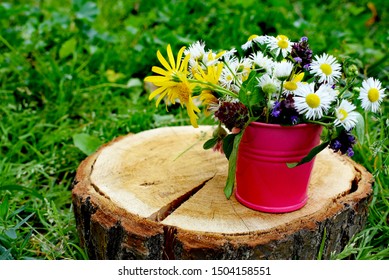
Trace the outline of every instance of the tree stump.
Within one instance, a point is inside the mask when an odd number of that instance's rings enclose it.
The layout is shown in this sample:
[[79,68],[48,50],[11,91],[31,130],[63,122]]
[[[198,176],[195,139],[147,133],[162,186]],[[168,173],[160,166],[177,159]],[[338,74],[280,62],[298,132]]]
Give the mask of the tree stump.
[[91,259],[316,259],[319,253],[324,258],[341,251],[353,235],[363,228],[366,222],[368,205],[371,197],[372,176],[360,165],[329,150],[325,150],[317,156],[309,188],[309,201],[301,210],[283,214],[272,214],[255,211],[241,205],[233,196],[227,201],[223,192],[227,173],[228,163],[224,155],[201,147],[214,129],[210,126],[203,126],[197,129],[186,126],[160,128],[120,137],[104,146],[83,161],[77,170],[72,196],[77,226],[82,246],[86,248]]

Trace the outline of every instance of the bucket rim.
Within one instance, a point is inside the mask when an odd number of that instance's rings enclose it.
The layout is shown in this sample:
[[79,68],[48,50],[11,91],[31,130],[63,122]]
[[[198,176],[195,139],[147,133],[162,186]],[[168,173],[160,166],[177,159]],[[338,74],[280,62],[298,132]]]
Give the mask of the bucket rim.
[[319,127],[322,125],[310,123],[302,123],[294,125],[286,125],[267,123],[254,121],[250,123],[249,126],[258,127],[278,128],[287,129],[310,127]]

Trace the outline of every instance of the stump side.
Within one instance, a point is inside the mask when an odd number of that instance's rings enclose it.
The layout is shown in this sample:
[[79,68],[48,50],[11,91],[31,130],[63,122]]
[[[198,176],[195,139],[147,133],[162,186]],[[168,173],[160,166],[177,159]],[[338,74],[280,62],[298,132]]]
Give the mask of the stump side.
[[91,184],[90,175],[93,169],[93,165],[102,150],[116,141],[120,141],[121,137],[115,140],[115,141],[104,146],[98,151],[84,160],[78,168],[76,177],[73,183],[72,198],[78,234],[80,239],[81,246],[87,249],[87,252],[90,259],[162,259],[164,247],[164,230],[162,225],[150,220],[141,218],[113,204],[110,199],[100,192],[96,191],[96,187]]

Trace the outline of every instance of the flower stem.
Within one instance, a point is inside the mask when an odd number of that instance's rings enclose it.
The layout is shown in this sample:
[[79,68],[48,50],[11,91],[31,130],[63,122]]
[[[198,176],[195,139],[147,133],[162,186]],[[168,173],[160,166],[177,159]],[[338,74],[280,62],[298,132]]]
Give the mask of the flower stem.
[[203,85],[207,85],[211,91],[212,90],[213,90],[218,92],[224,95],[233,96],[231,97],[238,98],[238,94],[235,93],[220,86],[209,82],[196,80],[197,79],[188,79],[188,81],[194,83]]
[[281,84],[279,93],[277,99],[277,101],[281,101],[280,100],[282,93],[283,89],[284,81],[281,81]]
[[332,123],[325,123],[320,121],[308,120],[307,119],[307,123],[309,123],[321,125],[328,128],[332,126]]
[[355,79],[355,78],[356,77],[352,78],[351,82],[346,83],[346,85],[340,92],[338,96],[340,100],[341,99],[342,99],[343,94],[352,86]]

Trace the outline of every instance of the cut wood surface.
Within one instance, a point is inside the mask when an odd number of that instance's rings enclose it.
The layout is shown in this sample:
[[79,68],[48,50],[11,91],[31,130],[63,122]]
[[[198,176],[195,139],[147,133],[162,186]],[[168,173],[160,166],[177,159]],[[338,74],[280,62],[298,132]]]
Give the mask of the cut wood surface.
[[213,127],[203,126],[197,129],[188,126],[159,128],[121,137],[102,147],[94,154],[83,161],[77,171],[73,191],[73,199],[76,221],[82,245],[86,247],[90,258],[95,259],[314,259],[318,256],[321,244],[323,244],[321,255],[328,259],[332,253],[341,251],[353,235],[363,228],[366,220],[368,203],[371,195],[371,175],[361,166],[352,161],[329,150],[325,150],[317,156],[309,188],[309,202],[300,210],[283,214],[272,214],[255,211],[242,205],[232,196],[229,200],[225,198],[223,190],[227,174],[228,163],[224,155],[202,148],[203,143],[212,133]]

